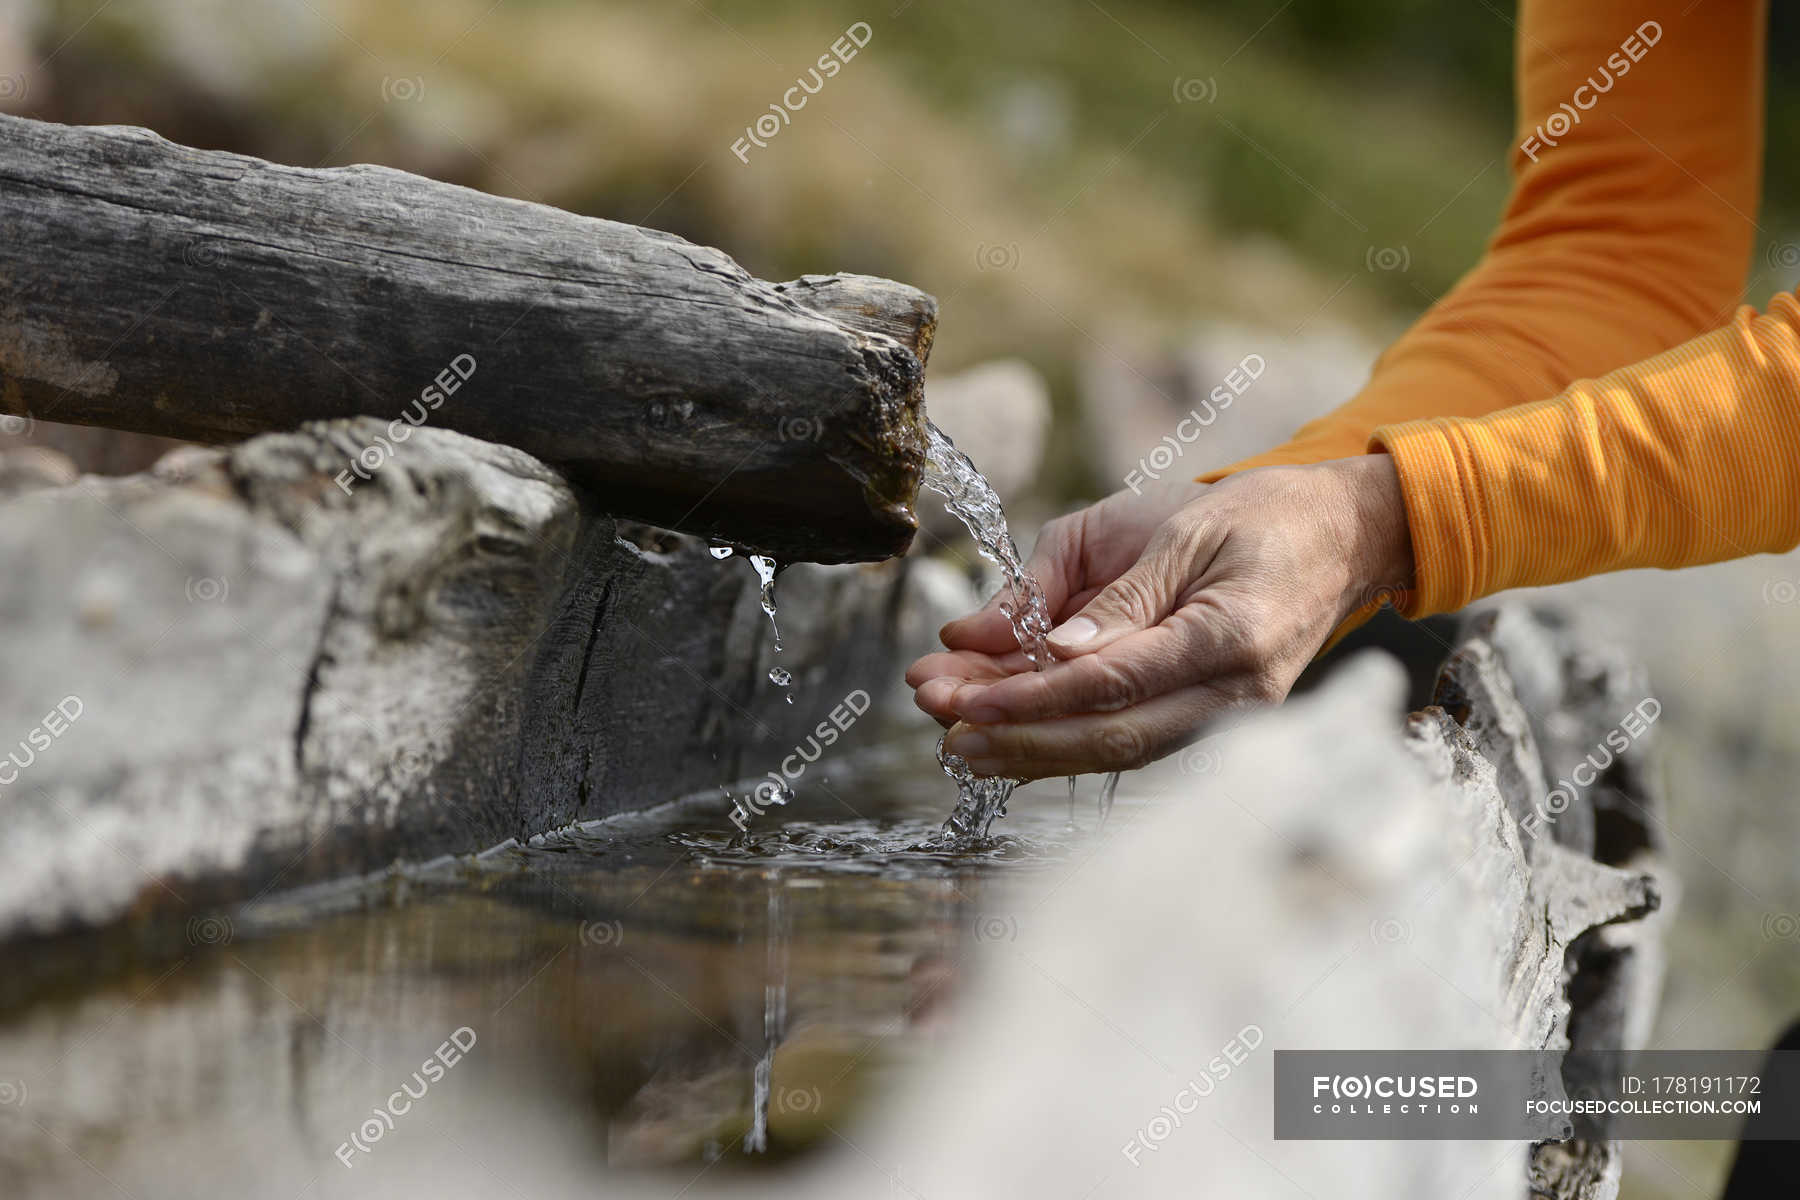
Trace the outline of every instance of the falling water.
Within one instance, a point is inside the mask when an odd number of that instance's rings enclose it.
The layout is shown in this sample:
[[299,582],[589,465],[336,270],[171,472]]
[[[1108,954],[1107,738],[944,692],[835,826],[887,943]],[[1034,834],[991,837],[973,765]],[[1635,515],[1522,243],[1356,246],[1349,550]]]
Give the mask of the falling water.
[[[944,496],[945,508],[967,528],[982,556],[1002,569],[1007,596],[999,606],[1012,625],[1016,640],[1028,660],[1041,672],[1054,660],[1045,638],[1054,626],[1041,587],[1025,567],[1008,527],[1002,504],[986,478],[940,429],[928,421],[925,487]],[[985,837],[994,819],[1003,815],[1012,790],[1023,780],[973,775],[963,757],[947,752],[940,737],[937,750],[941,769],[959,785],[959,800],[944,829],[955,840]],[[1111,808],[1120,774],[1111,772],[1100,792],[1100,820],[1103,824]],[[1076,780],[1068,777],[1072,824]]]
[[[749,555],[749,560],[758,577],[760,606],[769,619],[774,637],[773,648],[778,654],[783,649],[777,618],[777,611],[774,588],[777,565],[773,558],[760,555]],[[766,676],[775,686],[785,689],[791,685],[792,679],[791,673],[781,667],[771,667]],[[788,693],[783,696],[788,705],[794,704],[793,694]]]
[[773,558],[761,555],[748,555],[749,561],[756,573],[760,583],[760,607],[769,618],[774,635],[774,651],[781,652],[782,646],[779,629],[776,620],[776,608],[774,586],[777,566]]
[[1042,670],[1053,658],[1045,639],[1053,626],[1040,585],[1024,566],[1016,544],[1010,534],[1001,502],[984,476],[941,430],[927,421],[927,466],[923,485],[945,497],[945,508],[967,528],[983,557],[1001,568],[1009,594],[1000,607],[1011,623],[1022,651],[1035,666]]
[[[1010,533],[1001,501],[986,478],[941,430],[927,420],[927,457],[923,486],[943,496],[945,508],[965,526],[983,557],[1001,569],[1006,594],[998,607],[1009,621],[1020,649],[1037,670],[1044,670],[1054,659],[1046,638],[1054,625],[1040,584],[1029,572]],[[946,751],[942,737],[936,749],[941,768],[958,785],[959,799],[943,830],[955,842],[986,837],[994,819],[1005,815],[1007,801],[1022,779],[976,776],[962,757]],[[774,591],[776,562],[765,555],[747,555],[760,583],[760,603],[774,630],[774,651],[782,651]],[[1104,823],[1118,780],[1115,772],[1101,789],[1100,818]],[[773,666],[767,674],[771,682],[785,690],[792,682],[790,672]],[[1077,780],[1072,775],[1068,780],[1072,822]],[[714,558],[730,557],[731,547],[713,546]]]
[[[1021,650],[1036,669],[1043,670],[1053,658],[1045,639],[1053,626],[1040,585],[1024,566],[1016,544],[1009,531],[1001,502],[984,476],[941,430],[927,421],[927,469],[922,483],[944,497],[946,509],[966,527],[982,556],[1002,569],[1007,596],[999,606],[1010,622]],[[959,785],[959,800],[944,829],[955,838],[984,837],[996,817],[1004,815],[1006,802],[1019,779],[974,776],[963,757],[947,752],[941,738],[937,748],[941,769]]]
[[1121,775],[1117,770],[1108,774],[1102,785],[1100,792],[1098,813],[1100,825],[1104,825],[1113,807],[1115,794]]

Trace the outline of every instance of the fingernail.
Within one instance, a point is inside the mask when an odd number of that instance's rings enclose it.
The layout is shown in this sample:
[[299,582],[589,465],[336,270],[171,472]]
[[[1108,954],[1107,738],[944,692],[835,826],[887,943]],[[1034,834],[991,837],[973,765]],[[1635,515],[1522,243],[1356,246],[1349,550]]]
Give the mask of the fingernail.
[[972,731],[962,731],[953,734],[947,739],[945,747],[947,751],[967,759],[971,759],[988,754],[991,748],[988,737],[984,734]]
[[1084,616],[1079,616],[1052,630],[1049,636],[1051,640],[1067,645],[1077,645],[1089,641],[1098,634],[1099,628],[1096,622]]

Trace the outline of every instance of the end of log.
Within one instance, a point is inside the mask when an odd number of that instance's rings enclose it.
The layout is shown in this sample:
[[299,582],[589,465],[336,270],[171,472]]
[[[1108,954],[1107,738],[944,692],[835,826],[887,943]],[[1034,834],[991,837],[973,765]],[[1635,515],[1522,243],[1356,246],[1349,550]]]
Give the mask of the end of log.
[[787,294],[797,303],[852,329],[887,336],[907,347],[923,365],[928,359],[937,328],[938,304],[934,296],[909,286],[881,277],[844,273],[829,275],[806,275],[776,286],[776,291]]
[[[868,340],[865,356],[874,370],[894,378],[893,389],[880,389],[861,418],[826,431],[828,455],[862,483],[864,499],[879,525],[891,528],[897,537],[890,554],[904,554],[919,526],[915,506],[925,462],[923,387],[924,373],[937,327],[938,305],[935,297],[916,288],[880,277],[842,273],[831,275],[807,275],[774,287],[778,293]],[[888,343],[898,343],[910,359],[894,361]]]

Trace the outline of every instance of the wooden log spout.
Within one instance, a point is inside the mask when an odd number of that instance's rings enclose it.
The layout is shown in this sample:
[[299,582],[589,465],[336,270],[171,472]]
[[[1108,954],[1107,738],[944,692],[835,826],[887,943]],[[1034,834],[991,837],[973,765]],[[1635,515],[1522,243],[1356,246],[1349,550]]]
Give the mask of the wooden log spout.
[[142,128],[66,126],[0,116],[0,413],[222,443],[323,418],[365,415],[391,420],[390,437],[346,462],[338,487],[366,486],[417,423],[516,446],[564,469],[608,511],[792,559],[853,562],[901,553],[916,529],[911,508],[923,463],[922,374],[937,316],[934,299],[900,283],[860,276],[811,276],[782,285],[755,279],[722,252],[660,232],[499,197],[373,165],[312,171],[175,145]]

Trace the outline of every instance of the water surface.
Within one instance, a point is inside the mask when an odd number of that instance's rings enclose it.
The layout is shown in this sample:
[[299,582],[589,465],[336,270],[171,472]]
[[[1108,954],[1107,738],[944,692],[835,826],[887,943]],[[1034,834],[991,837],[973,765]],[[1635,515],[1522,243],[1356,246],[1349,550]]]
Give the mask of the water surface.
[[[1022,792],[995,836],[952,848],[937,834],[954,797],[931,761],[930,740],[916,738],[866,753],[850,767],[821,762],[798,783],[796,799],[737,832],[725,796],[699,797],[488,852],[272,897],[189,924],[179,945],[160,953],[119,954],[116,929],[85,979],[27,997],[0,1016],[0,1088],[17,1089],[21,1103],[0,1109],[0,1173],[55,1195],[52,1180],[132,1179],[182,1146],[226,1136],[283,1179],[357,1168],[396,1145],[433,1146],[482,1105],[553,1114],[608,1168],[765,1169],[835,1140],[950,1023],[966,982],[1010,943],[1030,880],[1095,848],[1091,805],[1071,816],[1057,788]],[[438,1080],[419,1077],[420,1065],[459,1028],[474,1045]],[[423,1094],[396,1118],[387,1100],[403,1085]],[[348,1141],[370,1119],[381,1126],[365,1152]]]

